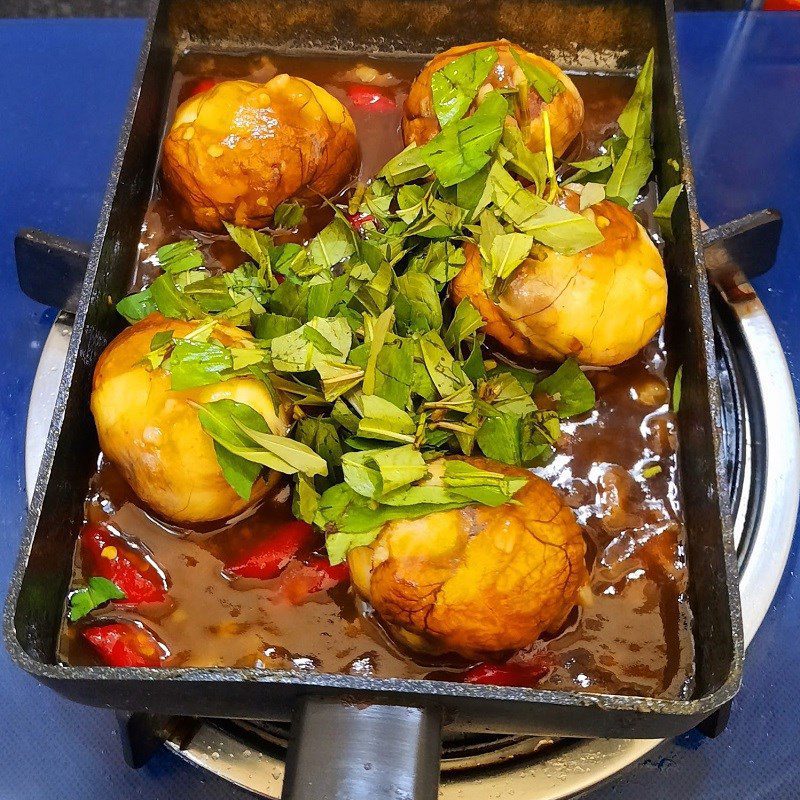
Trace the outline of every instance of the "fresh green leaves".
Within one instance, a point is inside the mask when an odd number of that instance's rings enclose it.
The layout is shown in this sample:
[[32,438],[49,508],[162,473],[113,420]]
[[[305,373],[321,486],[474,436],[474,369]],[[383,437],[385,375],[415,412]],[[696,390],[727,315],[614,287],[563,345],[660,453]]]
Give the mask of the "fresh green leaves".
[[[430,169],[425,157],[427,150],[412,143],[397,155],[390,159],[379,172],[377,177],[386,181],[389,186],[396,187],[424,177],[429,173]],[[392,199],[390,195],[376,195],[374,190],[366,201],[367,210],[378,215],[388,212],[388,202],[380,202],[384,198]]]
[[526,189],[499,164],[495,163],[489,173],[492,201],[498,213],[517,230],[564,254],[573,254],[603,241],[603,236],[592,221],[588,218],[547,202]]
[[157,250],[155,259],[158,265],[168,274],[174,275],[203,267],[204,262],[196,241],[191,238],[162,246]]
[[376,395],[363,395],[360,399],[363,417],[358,424],[357,433],[361,437],[383,441],[413,443],[415,439],[416,424],[413,418],[406,412],[395,405],[390,401]]
[[[445,461],[441,476],[428,476],[424,462],[414,456],[411,448],[395,448],[388,451],[373,451],[345,456],[345,472],[352,470],[355,474],[351,479],[354,485],[344,483],[331,487],[320,498],[314,522],[327,533],[326,545],[331,563],[341,563],[352,548],[369,544],[374,540],[383,524],[394,519],[416,519],[432,513],[465,507],[474,503],[498,506],[511,501],[516,493],[527,483],[527,479],[479,469],[470,464],[456,460]],[[390,474],[405,482],[393,489],[387,488],[381,468],[387,471],[386,463],[390,458],[402,465],[400,469],[391,469]],[[380,503],[375,502],[376,495],[381,497]]]
[[285,474],[301,473],[310,477],[327,474],[328,468],[325,460],[305,444],[286,437],[272,434],[264,417],[248,405],[228,399],[224,399],[203,404],[194,404],[203,430],[215,441],[218,461],[226,479],[239,495],[247,499],[251,494],[253,482],[264,466]]
[[266,275],[271,279],[270,249],[273,241],[265,234],[247,227],[234,226],[228,223],[224,223],[227,231],[232,240],[239,246],[244,253],[251,257],[258,267],[261,275]]
[[270,346],[273,367],[280,372],[305,372],[319,368],[327,362],[344,362],[349,352],[352,340],[352,332],[346,320],[341,317],[316,317],[295,330],[272,339]]
[[527,82],[539,95],[545,103],[551,103],[556,96],[563,91],[565,87],[560,80],[525,54],[517,51],[513,46],[510,50],[514,59],[520,68]]
[[493,240],[491,245],[489,266],[494,279],[504,280],[510,276],[516,269],[529,255],[534,242],[533,237],[527,234],[514,232],[498,235]]
[[296,202],[287,201],[280,204],[275,210],[273,217],[273,225],[276,229],[291,230],[296,228],[303,221],[305,212],[304,207],[300,204]]
[[308,257],[319,269],[329,270],[336,265],[356,252],[355,232],[342,217],[337,214],[333,221],[315,236],[311,240],[308,245]]
[[397,288],[392,297],[399,332],[405,335],[415,332],[438,331],[442,325],[442,304],[433,278],[423,272],[407,272],[396,279]]
[[502,412],[486,419],[477,434],[477,443],[487,457],[509,464],[520,466],[529,466],[535,464],[551,453],[552,446],[558,438],[559,432],[558,419],[555,414],[537,411],[522,415]]
[[595,393],[594,388],[574,359],[567,359],[556,371],[536,385],[536,393],[543,393],[549,395],[556,405],[555,410],[560,418],[567,418],[584,413],[592,409],[595,404]]
[[672,214],[676,203],[683,190],[683,183],[680,183],[668,189],[654,211],[654,217],[659,225],[661,232],[665,239],[672,239],[673,234],[672,227]]
[[345,454],[342,458],[342,467],[347,485],[362,496],[379,501],[392,492],[421,479],[427,475],[427,465],[420,452],[411,445],[405,445],[398,447],[357,451]]
[[452,319],[443,336],[443,342],[448,349],[453,350],[458,347],[461,343],[482,327],[483,320],[481,315],[468,298],[464,298],[456,308]]
[[125,318],[128,323],[132,324],[143,319],[150,314],[158,310],[149,287],[139,292],[125,297],[117,303],[116,308],[119,314]]
[[532,152],[525,144],[518,126],[513,124],[505,124],[502,138],[502,145],[507,150],[505,167],[519,176],[533,183],[538,195],[542,194],[547,177],[547,159],[544,152]]
[[[191,335],[177,339],[170,330],[155,338],[145,363],[168,372],[175,391],[185,391],[242,376],[261,381],[277,402],[293,403],[290,436],[275,435],[260,411],[228,398],[196,406],[199,422],[212,441],[223,475],[238,494],[247,499],[264,467],[294,476],[294,513],[326,530],[331,560],[342,560],[350,547],[370,542],[385,520],[414,518],[475,503],[494,505],[510,502],[525,481],[440,456],[479,453],[508,464],[528,466],[546,462],[560,434],[560,419],[587,412],[594,404],[593,387],[575,362],[568,361],[550,375],[484,359],[483,316],[469,299],[454,308],[447,301],[448,285],[466,263],[465,242],[479,245],[485,288],[498,297],[521,264],[529,260],[532,268],[546,247],[571,255],[603,241],[590,213],[574,213],[560,205],[552,149],[532,154],[508,113],[511,102],[528,107],[529,88],[549,104],[564,87],[550,74],[516,53],[515,88],[487,91],[484,85],[498,59],[496,49],[488,46],[447,64],[433,75],[434,108],[442,131],[423,147],[410,146],[389,161],[375,180],[357,185],[346,210],[334,206],[332,221],[304,244],[276,244],[268,233],[230,225],[227,232],[248,260],[229,273],[206,267],[196,242],[176,243],[158,257],[165,270],[147,289],[120,302],[120,312],[133,321],[157,310],[167,316],[200,322]],[[581,211],[607,195],[604,183],[612,178],[630,140],[643,140],[647,121],[645,73],[639,94],[621,116],[621,131],[595,163],[585,162]],[[273,228],[292,231],[302,224],[303,206],[289,201],[275,209]],[[226,346],[213,335],[218,319],[248,329],[256,336]],[[625,156],[634,175],[635,153]],[[625,192],[629,179],[616,176]]]
[[464,181],[479,172],[490,160],[502,136],[504,120],[508,111],[508,103],[498,91],[492,91],[487,94],[476,111],[470,116],[447,125],[429,142],[420,148],[422,157],[443,186],[448,187]]
[[451,493],[481,504],[495,507],[504,504],[513,498],[515,494],[527,484],[528,479],[523,477],[510,476],[500,473],[481,469],[463,461],[457,460],[445,461],[442,483]]
[[650,139],[651,133],[654,53],[651,49],[638,77],[632,97],[618,118],[619,127],[626,138],[624,149],[614,165],[606,186],[606,195],[629,208],[633,205],[641,188],[647,180],[652,170],[653,160],[653,153]]
[[122,600],[127,596],[111,581],[102,577],[90,577],[86,587],[72,592],[69,599],[69,615],[70,621],[75,622],[85,616],[96,608],[111,600]]
[[497,51],[493,46],[469,52],[447,64],[431,76],[431,86],[433,107],[441,127],[462,118],[472,103],[479,88],[487,78],[498,57]]
[[673,381],[671,403],[671,410],[677,414],[680,407],[682,392],[682,385],[683,365],[680,365],[677,370]]
[[[628,208],[632,207],[651,173],[653,164],[653,153],[651,141],[654,54],[651,50],[638,76],[633,94],[618,118],[619,132],[603,142],[601,153],[594,157],[570,164],[578,170],[569,180],[573,182],[589,182],[605,186],[605,197]],[[582,201],[581,209],[597,201],[596,189],[595,194]]]
[[178,391],[220,382],[222,373],[233,368],[233,358],[229,349],[217,343],[182,339],[177,341],[169,358],[164,365],[171,374],[171,389]]

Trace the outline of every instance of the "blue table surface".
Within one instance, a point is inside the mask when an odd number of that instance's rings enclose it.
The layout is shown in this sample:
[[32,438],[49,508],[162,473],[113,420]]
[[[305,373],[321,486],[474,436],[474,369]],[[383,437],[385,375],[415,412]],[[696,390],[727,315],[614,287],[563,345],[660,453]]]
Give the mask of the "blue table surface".
[[[0,588],[7,585],[26,511],[23,463],[25,413],[36,364],[54,313],[22,296],[17,285],[11,240],[16,230],[28,225],[86,241],[92,237],[144,29],[142,20],[1,20],[0,25],[0,338],[7,355],[0,362],[0,532]],[[777,265],[755,283],[776,325],[791,365],[796,391],[800,396],[800,293],[796,256],[800,248],[800,209],[796,187],[800,180],[800,13],[719,13],[680,13],[678,20],[681,66],[702,215],[713,225],[767,205],[782,210],[786,221]],[[800,785],[800,748],[797,662],[800,655],[800,579],[797,575],[798,549],[795,545],[777,597],[748,654],[743,689],[735,701],[730,727],[713,742],[691,734],[680,737],[613,781],[589,793],[591,800],[758,798],[797,798]],[[162,751],[139,772],[125,767],[112,714],[69,703],[15,668],[2,650],[0,664],[0,800],[84,798],[244,798],[250,796]]]

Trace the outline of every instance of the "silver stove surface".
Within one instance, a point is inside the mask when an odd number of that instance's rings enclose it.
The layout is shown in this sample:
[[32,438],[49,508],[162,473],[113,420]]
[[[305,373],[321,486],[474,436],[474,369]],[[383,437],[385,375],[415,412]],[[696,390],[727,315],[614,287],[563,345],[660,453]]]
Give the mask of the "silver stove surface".
[[[800,491],[800,431],[795,417],[781,412],[795,403],[787,363],[769,318],[758,299],[733,306],[716,296],[717,359],[724,410],[719,421],[740,565],[745,639],[748,644],[761,623],[775,593],[788,556]],[[444,734],[440,797],[455,800],[489,800],[513,796],[521,800],[555,800],[572,796],[615,774],[652,750],[662,740],[559,740],[526,736]],[[185,759],[265,798],[280,797],[288,726],[263,722],[203,720],[189,734],[176,734],[166,744]],[[35,483],[69,341],[70,317],[59,315],[45,344],[33,386],[26,433],[26,481],[29,493]]]

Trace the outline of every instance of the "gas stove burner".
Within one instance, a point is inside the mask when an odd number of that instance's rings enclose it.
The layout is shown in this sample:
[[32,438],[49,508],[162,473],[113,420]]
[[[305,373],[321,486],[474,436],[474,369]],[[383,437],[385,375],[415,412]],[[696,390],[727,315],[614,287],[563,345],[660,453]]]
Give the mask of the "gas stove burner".
[[[717,281],[728,288],[713,294],[716,360],[722,399],[719,426],[723,470],[730,503],[740,569],[745,641],[750,643],[775,594],[790,550],[800,492],[800,430],[793,412],[795,400],[789,371],[778,339],[767,314],[740,271],[731,272],[732,262],[754,275],[754,268],[771,265],[777,240],[765,243],[765,230],[776,218],[760,213],[707,233],[707,259]],[[583,791],[633,763],[660,744],[660,740],[560,739],[512,735],[444,734],[440,798],[466,800],[514,795],[521,800],[559,800]],[[263,797],[276,798],[281,795],[288,730],[287,724],[237,720],[160,719],[137,714],[122,721],[128,763],[140,767],[162,742],[185,759]],[[72,315],[62,312],[56,319],[43,350],[33,387],[26,434],[26,479],[29,495],[35,483],[69,342]],[[39,261],[56,256],[63,242],[28,233],[22,250]],[[704,723],[708,736],[722,729],[726,708]],[[69,309],[71,298],[60,298]]]

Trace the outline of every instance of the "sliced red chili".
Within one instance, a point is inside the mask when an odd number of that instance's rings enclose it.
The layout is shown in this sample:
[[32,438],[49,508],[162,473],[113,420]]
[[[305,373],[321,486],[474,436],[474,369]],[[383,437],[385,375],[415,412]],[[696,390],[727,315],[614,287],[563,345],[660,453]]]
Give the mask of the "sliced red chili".
[[376,112],[383,113],[396,109],[397,105],[394,99],[389,96],[376,87],[363,84],[353,84],[347,87],[347,94],[351,101],[356,107],[371,110]]
[[116,667],[158,667],[166,656],[163,646],[151,631],[132,622],[120,622],[88,627],[81,632],[81,636],[87,641],[106,665]]
[[346,216],[349,223],[355,230],[360,232],[363,227],[368,223],[375,223],[375,218],[373,215],[364,213],[358,213],[354,214],[347,214]]
[[294,605],[302,604],[312,595],[332,588],[349,579],[349,570],[347,562],[332,566],[326,557],[316,555],[312,555],[302,563],[298,563],[285,573],[286,578],[281,588],[286,599]]
[[298,520],[294,520],[281,526],[240,560],[225,567],[228,573],[237,577],[252,578],[265,580],[277,577],[293,559],[304,550],[310,549],[313,539],[313,528],[308,524]]
[[214,78],[201,78],[191,88],[189,96],[194,96],[212,88],[220,82]]
[[132,604],[164,601],[167,589],[163,576],[122,537],[113,533],[104,526],[91,524],[85,526],[81,534],[81,550],[84,575],[102,577],[114,582],[125,595],[125,599],[117,602]]
[[549,670],[550,666],[544,659],[529,665],[515,664],[505,664],[501,665],[486,663],[479,664],[466,671],[463,677],[463,682],[484,685],[525,687],[536,687]]

